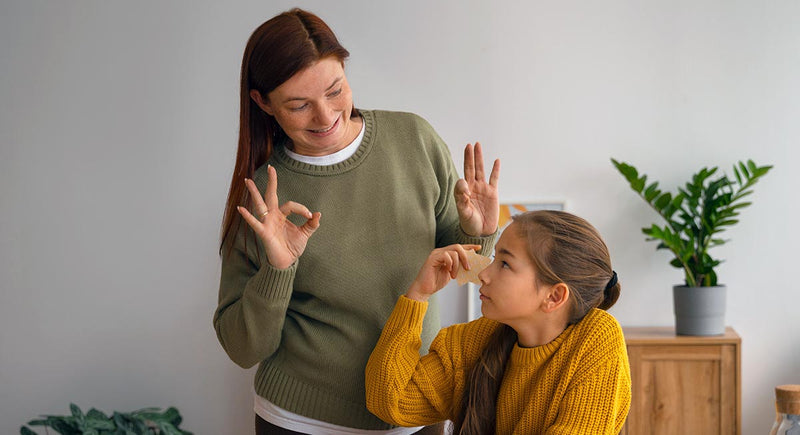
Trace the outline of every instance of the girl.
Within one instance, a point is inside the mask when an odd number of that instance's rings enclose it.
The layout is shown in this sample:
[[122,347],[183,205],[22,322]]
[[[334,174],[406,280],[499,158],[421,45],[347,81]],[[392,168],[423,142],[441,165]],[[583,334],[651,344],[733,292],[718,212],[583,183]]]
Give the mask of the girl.
[[494,261],[479,274],[482,317],[469,323],[451,326],[440,331],[424,358],[419,356],[420,336],[428,298],[455,276],[460,267],[469,268],[466,253],[477,245],[454,245],[433,250],[404,297],[399,298],[366,367],[367,407],[383,420],[400,425],[422,425],[448,419],[453,421],[454,434],[617,434],[622,429],[631,401],[629,365],[622,331],[614,317],[605,311],[615,303],[621,290],[611,266],[608,250],[597,231],[586,221],[564,211],[535,211],[516,216],[497,242]]

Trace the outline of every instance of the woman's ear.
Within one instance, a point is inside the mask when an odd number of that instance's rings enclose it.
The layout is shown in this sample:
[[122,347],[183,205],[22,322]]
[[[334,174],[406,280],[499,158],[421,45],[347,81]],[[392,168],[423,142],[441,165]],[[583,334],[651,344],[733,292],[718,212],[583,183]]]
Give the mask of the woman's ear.
[[542,311],[546,313],[550,313],[555,311],[566,305],[569,299],[570,291],[568,286],[564,283],[559,283],[552,286],[547,290],[548,294],[542,302]]
[[255,89],[250,89],[250,96],[253,101],[265,112],[271,116],[274,116],[272,109],[268,101],[263,98],[259,91]]

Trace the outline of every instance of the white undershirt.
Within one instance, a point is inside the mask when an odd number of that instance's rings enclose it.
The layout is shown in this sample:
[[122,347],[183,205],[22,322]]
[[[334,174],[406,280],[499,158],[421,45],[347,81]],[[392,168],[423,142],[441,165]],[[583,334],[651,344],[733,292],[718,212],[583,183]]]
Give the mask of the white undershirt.
[[309,418],[286,410],[279,407],[255,393],[255,403],[254,410],[256,414],[266,421],[282,428],[302,433],[318,435],[409,435],[419,431],[423,427],[399,427],[387,430],[370,430],[351,428],[337,425]]
[[286,154],[293,159],[304,163],[319,166],[325,166],[339,163],[351,157],[357,150],[362,142],[365,131],[365,123],[363,122],[358,135],[348,146],[332,154],[321,156],[309,156],[298,154],[288,149],[285,149]]
[[[298,432],[319,435],[408,435],[419,431],[422,427],[400,427],[388,430],[367,430],[344,427],[310,418],[291,412],[281,408],[254,392],[254,412],[263,419],[282,428]],[[359,135],[346,147],[332,154],[323,156],[307,156],[298,154],[288,149],[285,150],[288,156],[295,160],[308,164],[322,166],[336,164],[348,159],[356,152],[362,142],[365,131],[365,126],[363,122]]]

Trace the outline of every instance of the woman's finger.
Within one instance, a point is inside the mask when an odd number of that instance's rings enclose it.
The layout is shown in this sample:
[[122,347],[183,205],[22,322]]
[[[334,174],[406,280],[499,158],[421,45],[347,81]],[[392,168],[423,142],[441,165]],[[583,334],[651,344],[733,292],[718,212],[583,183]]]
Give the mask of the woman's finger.
[[483,159],[482,148],[479,142],[476,142],[474,148],[474,157],[473,157],[475,169],[475,173],[474,178],[479,181],[485,181],[484,163]]
[[498,187],[500,172],[500,160],[496,159],[493,164],[492,170],[490,175],[489,184],[494,187]]
[[312,219],[312,214],[309,209],[305,206],[299,203],[292,201],[288,201],[279,207],[281,213],[287,216],[291,214],[296,214],[304,217],[307,219]]
[[243,218],[254,231],[258,232],[259,229],[262,228],[262,222],[255,218],[246,208],[241,206],[237,206],[237,209]]
[[464,151],[464,179],[469,182],[473,180],[475,176],[475,164],[474,157],[473,148],[472,144],[467,144]]
[[279,209],[279,205],[277,193],[277,174],[275,168],[269,165],[267,169],[268,175],[268,181],[267,186],[264,197],[266,205],[269,210]]
[[269,210],[268,206],[265,204],[260,192],[252,179],[245,179],[245,184],[251,198],[253,205],[252,209],[254,213],[260,215]]
[[306,221],[300,228],[301,232],[302,231],[309,237],[319,228],[320,224],[321,216],[321,212],[317,212],[312,214],[311,218]]
[[468,183],[463,179],[459,179],[456,183],[454,190],[454,195],[457,201],[464,202],[469,202],[470,192]]

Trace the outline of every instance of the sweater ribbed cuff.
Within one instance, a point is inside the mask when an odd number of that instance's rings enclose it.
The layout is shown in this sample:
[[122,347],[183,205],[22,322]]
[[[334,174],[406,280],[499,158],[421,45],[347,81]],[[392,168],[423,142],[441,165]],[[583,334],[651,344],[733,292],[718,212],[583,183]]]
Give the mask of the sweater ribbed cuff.
[[484,236],[472,236],[465,233],[459,226],[461,233],[461,244],[473,244],[482,246],[482,249],[477,253],[487,256],[491,254],[491,252],[486,252],[491,250],[494,246],[495,239],[498,233],[499,229],[492,234]]
[[428,302],[424,302],[413,300],[405,296],[401,296],[398,300],[384,328],[392,330],[404,330],[411,329],[415,330],[417,334],[421,334],[423,322],[428,306]]
[[252,280],[253,290],[260,296],[270,299],[284,299],[290,297],[299,260],[294,262],[291,266],[285,269],[277,269],[268,263],[264,264],[258,272],[254,275]]

